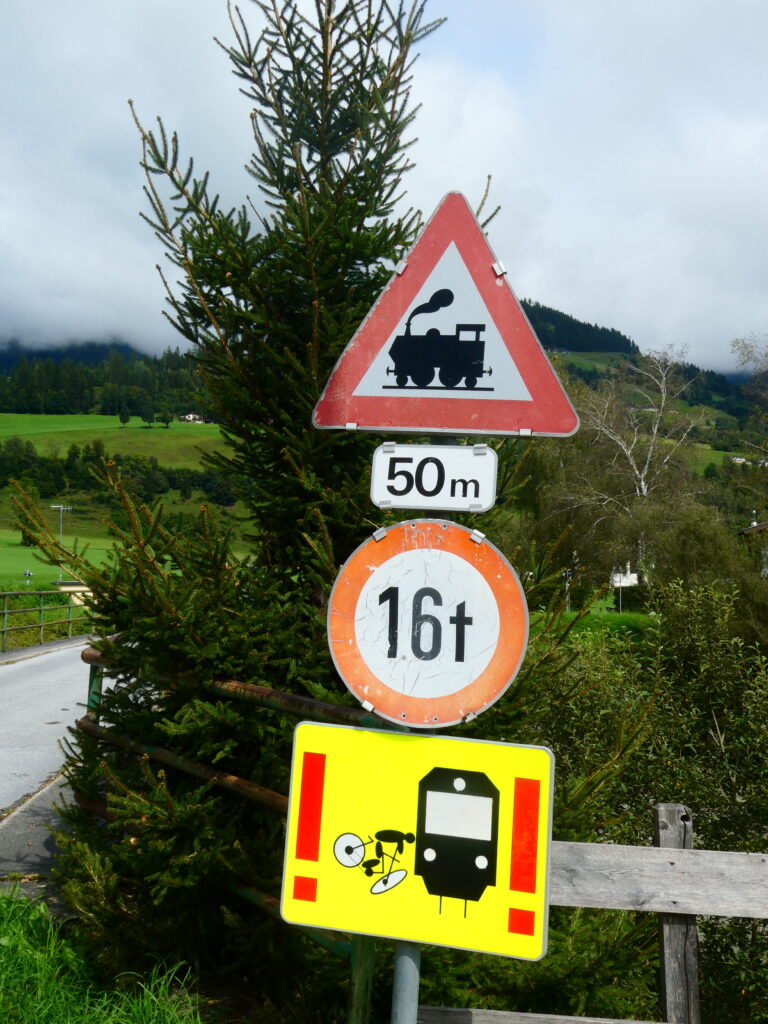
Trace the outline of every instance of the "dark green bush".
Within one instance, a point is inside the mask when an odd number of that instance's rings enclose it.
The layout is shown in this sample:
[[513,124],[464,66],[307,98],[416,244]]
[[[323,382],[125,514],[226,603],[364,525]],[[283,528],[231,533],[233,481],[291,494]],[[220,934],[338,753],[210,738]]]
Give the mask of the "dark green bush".
[[646,584],[642,583],[634,586],[624,587],[616,587],[613,589],[614,601],[614,607],[616,611],[633,612],[639,612],[646,611],[649,597],[648,592],[648,588]]

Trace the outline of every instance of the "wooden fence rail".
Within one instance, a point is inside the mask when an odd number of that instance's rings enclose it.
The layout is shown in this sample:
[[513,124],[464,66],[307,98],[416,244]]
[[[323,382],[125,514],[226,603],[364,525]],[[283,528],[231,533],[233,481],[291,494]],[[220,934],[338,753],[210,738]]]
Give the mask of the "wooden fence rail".
[[734,917],[768,918],[768,855],[683,849],[675,850],[602,844],[553,842],[552,847],[550,903],[561,906],[649,911],[661,913]]
[[462,1009],[435,1007],[420,1007],[416,1024],[651,1024],[647,1022],[630,1020],[618,1021],[606,1018],[563,1016],[546,1014],[520,1013],[512,1011],[501,1011]]
[[[690,811],[681,804],[658,804],[654,809],[655,848],[604,844],[553,842],[551,854],[550,897],[551,905],[654,912],[660,915],[661,992],[664,1020],[670,1024],[700,1024],[696,915],[768,919],[768,854],[692,850],[693,831]],[[648,1024],[643,1022],[529,1013],[420,1006],[417,1024]]]

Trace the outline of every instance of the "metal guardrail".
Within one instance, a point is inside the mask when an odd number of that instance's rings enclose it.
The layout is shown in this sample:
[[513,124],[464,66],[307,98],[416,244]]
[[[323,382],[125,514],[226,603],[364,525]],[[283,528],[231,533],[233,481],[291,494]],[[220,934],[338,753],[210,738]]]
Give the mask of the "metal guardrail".
[[[73,636],[75,624],[84,627],[90,623],[90,613],[83,601],[83,595],[88,592],[85,587],[71,590],[20,591],[0,593],[0,654],[19,646],[32,646],[43,643],[47,640]],[[29,634],[29,642],[21,644],[11,643],[23,630]],[[17,616],[24,616],[26,621],[20,622]],[[50,617],[60,612],[63,617]],[[66,596],[66,604],[61,600]],[[63,630],[55,627],[66,627]]]

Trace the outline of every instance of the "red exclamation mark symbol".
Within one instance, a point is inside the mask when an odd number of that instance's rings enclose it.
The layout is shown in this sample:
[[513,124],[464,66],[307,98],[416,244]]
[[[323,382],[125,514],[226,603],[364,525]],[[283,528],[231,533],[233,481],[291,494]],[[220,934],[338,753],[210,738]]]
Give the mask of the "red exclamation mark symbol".
[[[305,752],[303,756],[295,853],[296,859],[317,862],[319,858],[322,809],[326,755],[314,752]],[[294,876],[293,899],[315,903],[317,896],[317,877],[298,875]]]
[[[516,778],[514,788],[510,888],[513,892],[534,893],[536,889],[540,795],[541,782],[537,779]],[[535,931],[535,912],[514,907],[509,909],[508,931],[517,934],[532,936]]]

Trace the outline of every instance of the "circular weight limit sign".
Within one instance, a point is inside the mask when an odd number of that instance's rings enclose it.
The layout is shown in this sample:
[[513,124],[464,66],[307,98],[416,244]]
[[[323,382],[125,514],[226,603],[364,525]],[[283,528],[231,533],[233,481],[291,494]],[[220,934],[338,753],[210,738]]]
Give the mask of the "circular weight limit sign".
[[328,615],[329,646],[337,669],[348,688],[364,705],[386,719],[416,728],[442,728],[475,716],[499,698],[517,674],[525,653],[528,635],[528,611],[520,580],[503,555],[478,532],[443,520],[413,520],[379,531],[352,554],[340,571],[331,594]]

